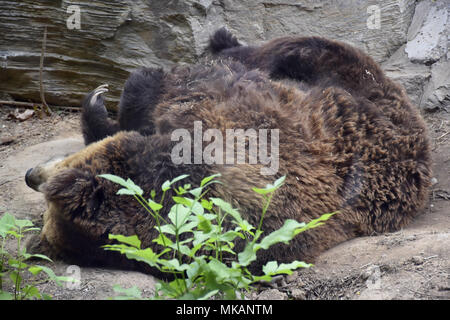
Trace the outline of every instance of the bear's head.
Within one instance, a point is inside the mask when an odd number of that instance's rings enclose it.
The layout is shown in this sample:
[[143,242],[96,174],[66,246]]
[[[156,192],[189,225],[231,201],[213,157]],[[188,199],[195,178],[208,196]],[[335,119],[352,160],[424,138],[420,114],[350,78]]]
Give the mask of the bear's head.
[[102,173],[115,173],[119,175],[125,175],[140,182],[136,175],[140,174],[137,170],[145,166],[134,162],[139,160],[138,154],[145,153],[144,142],[145,138],[136,132],[121,132],[113,136],[88,146],[84,149],[64,159],[60,158],[49,161],[27,171],[25,178],[27,185],[35,190],[44,194],[48,207],[43,216],[43,227],[39,239],[33,239],[28,246],[31,251],[43,253],[49,256],[83,264],[96,264],[97,259],[103,263],[109,259],[101,246],[107,243],[109,233],[124,234],[141,233],[136,229],[152,228],[153,223],[145,214],[141,214],[141,209],[129,200],[116,196],[119,186],[98,176]]

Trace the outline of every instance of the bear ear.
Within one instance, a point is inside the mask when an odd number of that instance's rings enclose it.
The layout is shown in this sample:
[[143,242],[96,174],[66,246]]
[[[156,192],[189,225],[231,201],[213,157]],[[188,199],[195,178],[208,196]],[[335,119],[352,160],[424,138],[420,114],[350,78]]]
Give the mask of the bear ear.
[[70,168],[62,171],[52,177],[42,186],[42,190],[48,202],[57,202],[64,214],[75,215],[89,215],[95,212],[100,205],[103,199],[103,193],[102,189],[98,184],[93,174],[89,172],[74,168]]

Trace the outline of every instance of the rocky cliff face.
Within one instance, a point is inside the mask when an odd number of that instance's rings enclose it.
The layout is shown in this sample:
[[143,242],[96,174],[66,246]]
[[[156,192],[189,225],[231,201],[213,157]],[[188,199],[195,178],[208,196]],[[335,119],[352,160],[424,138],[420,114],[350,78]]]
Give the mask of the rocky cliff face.
[[158,66],[166,68],[175,63],[193,63],[203,54],[210,34],[219,27],[225,26],[239,37],[242,42],[256,43],[285,35],[319,35],[348,42],[364,50],[381,63],[392,77],[401,81],[417,104],[426,109],[446,108],[449,104],[449,87],[448,37],[450,0],[433,1],[395,0],[378,1],[344,0],[134,0],[120,1],[116,0],[76,1],[64,0],[22,1],[0,0],[0,99],[3,94],[18,100],[39,101],[39,61],[44,25],[48,30],[47,49],[44,72],[46,99],[50,104],[78,106],[83,95],[102,83],[110,83],[111,92],[108,97],[108,107],[114,110],[126,77],[130,71],[140,66]]

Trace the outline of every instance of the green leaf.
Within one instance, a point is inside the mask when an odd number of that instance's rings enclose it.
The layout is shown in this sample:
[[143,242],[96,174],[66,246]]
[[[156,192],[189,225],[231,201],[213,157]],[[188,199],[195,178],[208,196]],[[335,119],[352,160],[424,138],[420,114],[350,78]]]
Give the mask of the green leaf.
[[114,244],[112,245],[106,245],[100,246],[106,250],[117,251],[118,251],[123,254],[130,251],[134,251],[138,249],[129,246],[125,244]]
[[165,260],[161,259],[159,262],[162,264],[165,269],[180,271],[185,271],[189,269],[190,267],[189,265],[185,264],[180,265],[179,261],[177,259]]
[[186,270],[186,274],[191,281],[193,282],[196,277],[201,273],[202,269],[206,263],[205,260],[201,259],[197,259],[197,260],[193,262],[190,264],[190,268]]
[[20,228],[21,229],[25,228],[26,227],[31,227],[33,226],[33,222],[29,221],[31,220],[23,219],[16,219],[16,226]]
[[15,259],[9,259],[8,262],[9,266],[13,267],[14,268],[18,268],[23,269],[28,267],[29,266],[25,263]]
[[182,234],[188,232],[193,232],[195,227],[197,226],[197,222],[195,221],[187,223],[186,223],[179,228],[178,230],[178,234]]
[[128,178],[126,182],[128,184],[128,188],[135,192],[137,194],[141,196],[142,196],[143,192],[143,190],[130,179]]
[[278,270],[295,270],[299,268],[309,268],[313,266],[313,264],[302,262],[304,261],[293,261],[292,263],[286,264],[283,263],[279,265]]
[[231,204],[219,198],[210,198],[210,199],[213,203],[215,205],[225,212],[231,215],[235,221],[239,224],[243,223],[243,219],[242,219],[240,214],[237,210],[232,208]]
[[254,230],[255,229],[247,220],[243,220],[239,225],[240,226],[236,227],[235,231],[239,231],[241,230],[245,232],[247,232],[253,236],[254,236],[254,233],[250,230]]
[[12,271],[12,273],[11,271],[9,275],[10,277],[10,278],[14,284],[18,284],[18,288],[19,287],[21,286],[22,278],[18,272],[16,271]]
[[197,187],[199,188],[195,188],[189,191],[192,195],[194,195],[195,198],[198,199],[200,198],[202,193],[203,187]]
[[[176,233],[175,226],[173,225],[167,224],[169,225],[162,225],[160,228],[161,232],[166,234],[175,235],[176,235]],[[157,228],[156,226],[155,228]]]
[[212,180],[217,177],[219,177],[222,175],[219,173],[217,174],[215,174],[207,177],[203,179],[202,180],[200,184],[201,188],[202,187],[206,185]]
[[292,262],[288,264],[283,263],[279,265],[276,261],[269,261],[264,267],[263,265],[263,270],[264,274],[271,276],[273,275],[284,274],[292,274],[292,271],[299,268],[308,268],[312,266],[312,264],[304,263],[306,262],[296,261]]
[[126,181],[122,178],[118,176],[110,174],[102,174],[97,176],[108,180],[120,185],[126,189],[121,189],[116,193],[119,195],[134,195],[136,194],[141,195],[143,194],[143,190],[138,186],[130,179],[128,178]]
[[136,286],[134,286],[130,288],[124,288],[119,285],[115,285],[114,284],[113,289],[116,293],[123,294],[122,296],[118,296],[114,297],[114,299],[119,300],[133,300],[138,299],[138,300],[142,299],[142,294],[140,289]]
[[205,199],[201,199],[201,204],[205,210],[211,211],[213,207],[213,205],[212,201],[209,201]]
[[69,282],[78,281],[70,277],[60,276],[56,276],[56,275],[53,270],[47,267],[40,265],[39,266],[35,266],[41,268],[43,272],[45,272],[49,278],[57,284],[57,285],[62,286],[62,281],[67,282],[71,281]]
[[106,179],[122,186],[128,189],[129,186],[127,182],[122,178],[118,176],[110,174],[102,174],[97,176]]
[[4,238],[5,238],[8,232],[15,228],[15,217],[12,215],[8,213],[5,213],[0,219],[0,236]]
[[296,235],[307,230],[318,227],[324,224],[323,223],[323,222],[328,220],[329,219],[334,215],[340,212],[338,211],[335,212],[326,214],[324,214],[320,217],[312,220],[305,225],[305,224],[301,227],[295,231],[295,235]]
[[211,221],[207,219],[203,216],[201,215],[197,215],[198,221],[198,230],[205,232],[203,233],[207,233],[211,232],[212,228],[212,226]]
[[33,231],[40,231],[40,228],[36,227],[32,227],[30,228],[25,229],[24,228],[23,233],[25,233]]
[[22,290],[24,293],[24,300],[25,298],[28,299],[33,298],[42,299],[42,297],[37,287],[29,285],[26,285]]
[[171,222],[172,222],[176,229],[180,229],[180,228],[186,221],[188,217],[191,213],[191,210],[185,206],[181,204],[175,204],[171,209],[168,215],[169,218]]
[[215,290],[214,290],[207,292],[200,296],[196,297],[197,300],[206,300],[212,297],[218,293],[220,291],[217,289]]
[[158,257],[156,253],[150,248],[147,248],[143,250],[131,250],[125,253],[127,258],[129,259],[133,259],[137,261],[141,261],[146,263],[150,265],[151,266],[155,266],[156,262],[158,261]]
[[26,259],[33,258],[37,258],[51,262],[53,262],[50,258],[45,255],[41,254],[28,254],[24,255]]
[[273,186],[277,188],[277,189],[281,187],[284,184],[286,177],[285,175],[281,177],[274,182]]
[[173,244],[169,247],[175,251],[177,251],[183,254],[183,255],[190,256],[191,252],[191,248],[185,245],[181,245]]
[[6,233],[15,237],[16,239],[23,238],[23,235],[19,234],[15,231],[14,230],[10,230],[6,232]]
[[150,199],[148,199],[148,204],[151,209],[155,212],[159,212],[158,211],[163,208],[163,206],[161,204],[157,203]]
[[271,233],[262,239],[259,245],[262,249],[267,249],[271,246],[278,243],[287,243],[295,237],[297,229],[303,227],[305,223],[300,223],[292,219],[288,219],[281,228]]
[[136,194],[135,191],[124,188],[123,188],[119,190],[118,190],[116,194],[119,195],[130,195],[134,196]]
[[117,235],[109,234],[108,237],[111,240],[116,240],[122,243],[129,245],[138,249],[140,249],[141,243],[142,242],[138,239],[137,235],[129,236]]
[[212,237],[210,233],[205,233],[201,231],[195,231],[194,234],[194,238],[193,245],[196,246],[203,243]]
[[161,189],[162,187],[162,191],[166,191],[170,189],[171,185],[172,185],[177,182],[188,177],[189,175],[184,174],[186,175],[181,175],[177,177],[170,181],[166,181],[162,184]]
[[170,181],[168,180],[164,182],[161,187],[162,191],[164,191],[164,192],[169,190],[170,188]]
[[182,293],[185,287],[185,282],[181,279],[176,279],[172,281],[167,283],[168,282],[158,282],[158,286],[155,286],[155,290],[160,291],[158,290],[162,290],[166,297],[170,298],[174,298],[179,297]]
[[1,291],[0,289],[0,300],[14,300],[14,296],[10,293],[5,291]]
[[199,214],[202,215],[204,212],[204,210],[201,204],[197,201],[189,198],[183,197],[177,197],[175,196],[171,198],[173,199],[175,203],[184,205],[185,206],[188,208],[193,208],[191,209],[195,214]]
[[[261,242],[257,244],[253,242],[248,243],[242,252],[238,254],[238,259],[239,263],[243,266],[248,266],[251,262],[255,261],[257,257],[256,252],[261,249],[267,249],[271,246],[278,243],[287,243],[295,237],[295,233],[298,228],[304,226],[304,224],[291,219],[285,221],[284,225],[279,229],[271,233],[264,238]],[[260,235],[255,235],[258,237]]]
[[278,267],[278,263],[275,261],[270,261],[265,265],[263,266],[263,270],[264,274],[269,275],[271,275],[275,273]]
[[264,195],[271,193],[275,191],[281,187],[284,183],[286,176],[282,176],[282,177],[278,179],[272,184],[267,184],[265,188],[252,188],[253,191],[259,194]]
[[32,267],[28,268],[28,271],[34,275],[35,275],[39,274],[42,270],[42,268],[38,266],[30,266]]
[[256,243],[250,242],[249,241],[243,251],[238,254],[238,261],[240,265],[244,266],[248,266],[249,264],[257,259],[256,253],[260,247],[255,244]]
[[232,276],[236,276],[237,271],[227,267],[226,265],[219,261],[215,259],[213,259],[208,263],[210,270],[212,270],[215,274],[217,283],[218,282],[220,282],[226,279],[228,279]]
[[237,237],[239,237],[245,240],[245,236],[239,232],[233,231],[227,231],[227,232],[219,236],[219,240],[227,242],[231,242],[232,241]]
[[162,233],[160,233],[158,237],[151,241],[160,245],[165,246],[169,246],[173,244],[173,242],[167,237]]

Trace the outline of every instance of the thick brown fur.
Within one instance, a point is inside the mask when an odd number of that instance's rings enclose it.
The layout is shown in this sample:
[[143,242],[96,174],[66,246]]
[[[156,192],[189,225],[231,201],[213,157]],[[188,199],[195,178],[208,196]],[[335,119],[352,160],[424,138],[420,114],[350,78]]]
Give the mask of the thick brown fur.
[[[157,198],[161,197],[160,187],[163,182],[183,174],[191,175],[181,183],[198,185],[202,178],[214,173],[220,173],[223,184],[212,185],[208,196],[220,197],[232,203],[250,223],[257,225],[261,213],[262,199],[250,190],[253,186],[262,187],[283,175],[287,176],[285,185],[276,193],[263,225],[263,230],[268,233],[281,227],[286,218],[306,222],[330,212],[341,211],[322,226],[299,235],[288,245],[279,245],[259,253],[257,267],[270,260],[288,262],[296,259],[311,262],[323,251],[343,241],[359,236],[395,231],[407,225],[426,203],[431,175],[430,147],[424,122],[400,86],[387,78],[372,59],[360,51],[342,43],[319,38],[281,38],[257,48],[233,47],[232,55],[222,51],[222,59],[208,64],[176,68],[162,77],[163,89],[144,115],[149,114],[153,134],[143,134],[135,131],[123,131],[90,145],[84,150],[66,159],[47,171],[40,183],[34,187],[44,193],[49,205],[44,217],[44,226],[39,249],[53,256],[59,256],[79,264],[98,264],[119,267],[134,267],[147,272],[155,272],[142,265],[136,265],[117,254],[103,250],[99,246],[108,243],[108,234],[138,235],[144,247],[157,247],[151,240],[156,237],[155,222],[138,203],[129,197],[116,195],[119,186],[97,176],[106,172],[131,179],[149,194],[152,189],[157,191]],[[210,128],[218,129],[225,135],[225,129],[279,129],[279,171],[274,177],[260,175],[261,165],[240,164],[230,165],[174,165],[170,156],[175,143],[170,140],[173,129],[184,128],[192,133],[194,121],[201,121],[204,131]],[[219,55],[223,45],[217,45],[215,53]],[[246,50],[244,54],[236,54],[239,49]],[[136,127],[138,132],[146,128]]]

